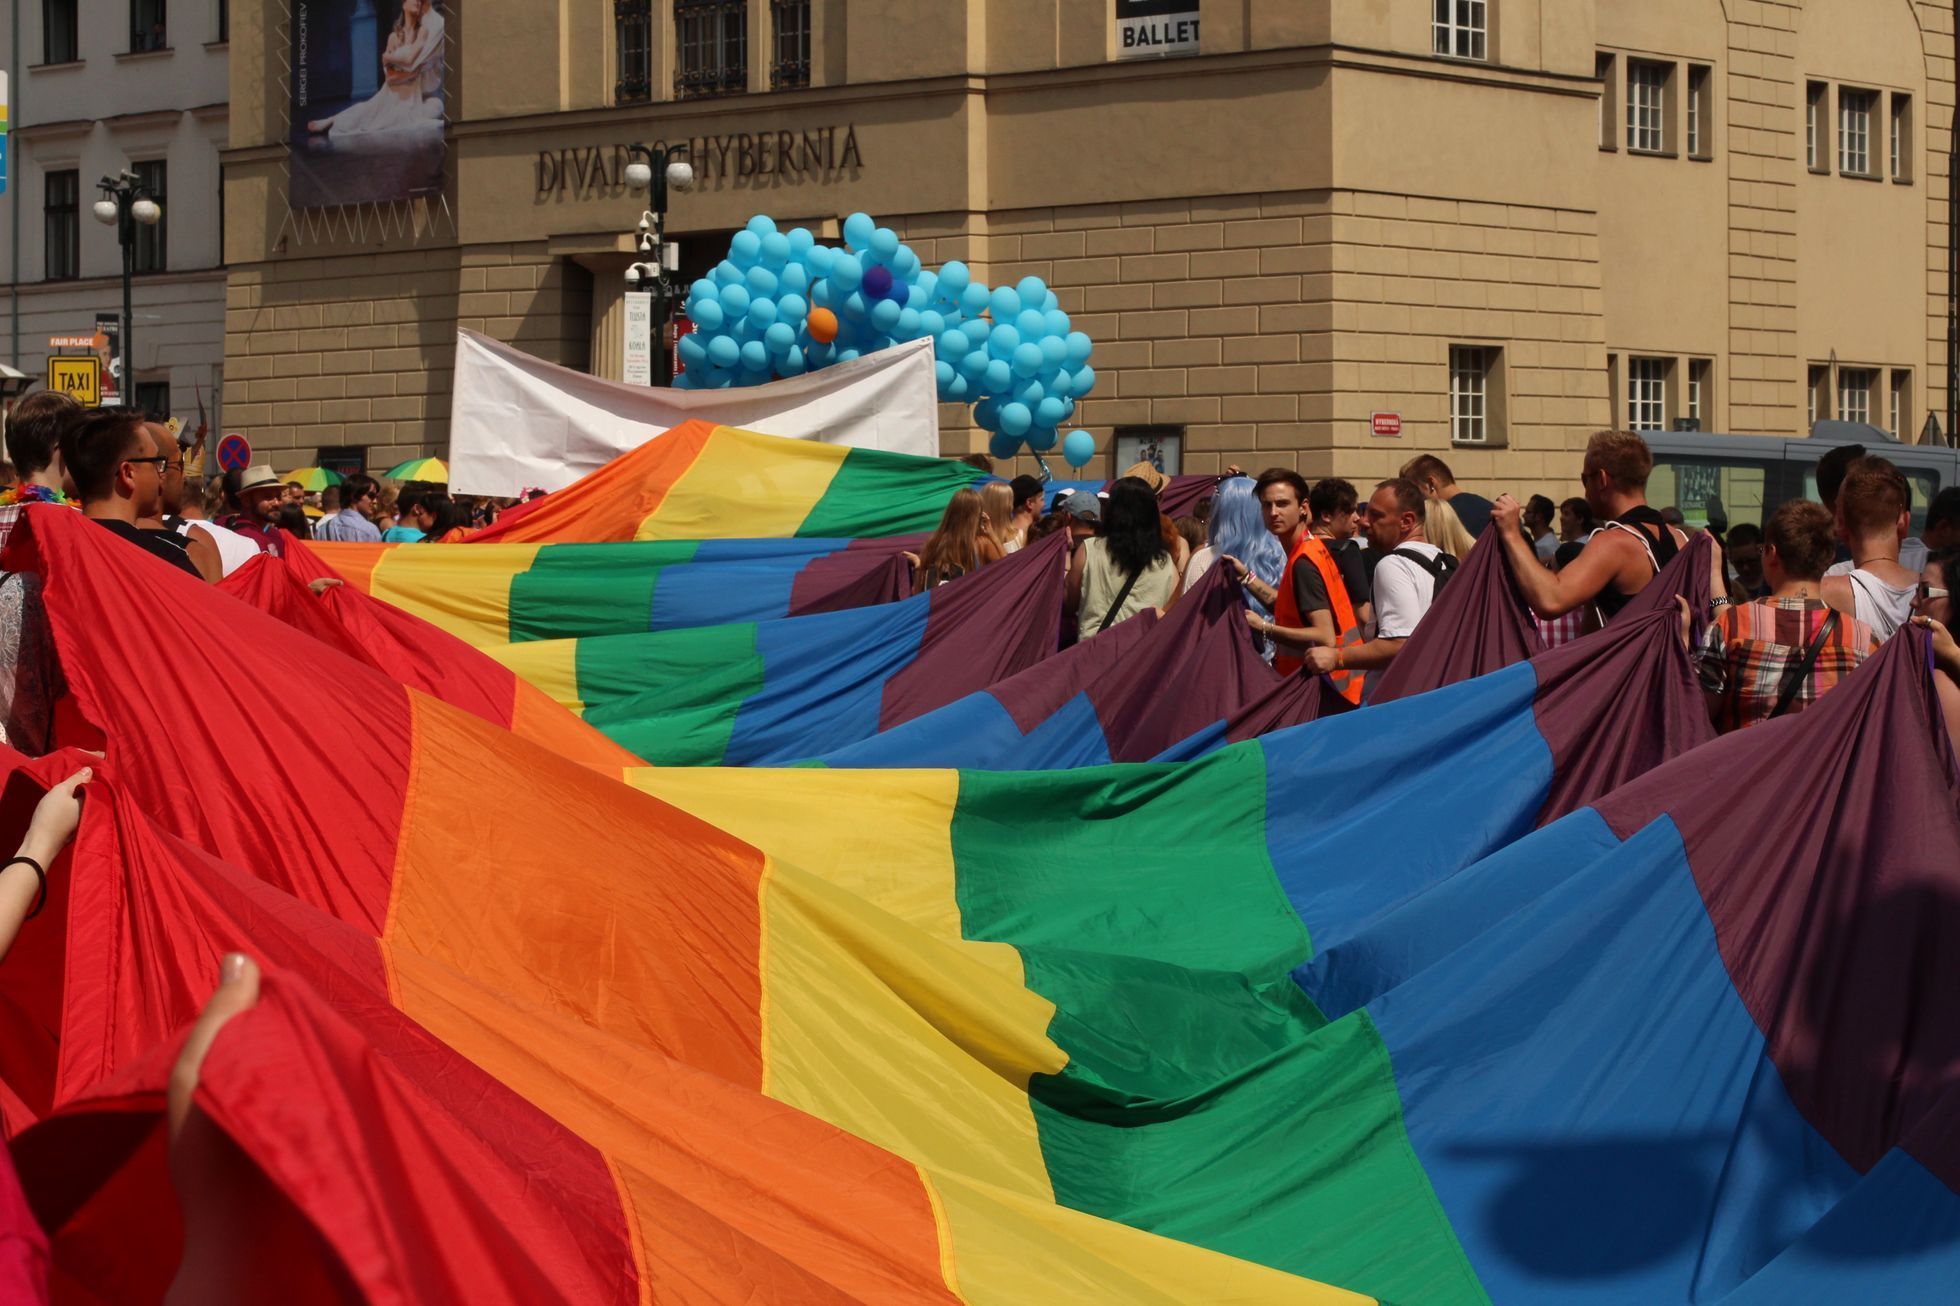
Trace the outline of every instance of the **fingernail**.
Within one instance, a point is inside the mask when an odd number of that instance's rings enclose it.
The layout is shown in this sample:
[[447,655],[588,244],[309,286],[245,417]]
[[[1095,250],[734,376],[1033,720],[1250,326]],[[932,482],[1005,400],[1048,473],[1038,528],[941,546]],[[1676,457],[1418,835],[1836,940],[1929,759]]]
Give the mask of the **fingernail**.
[[221,984],[229,983],[237,979],[242,973],[246,960],[245,954],[235,952],[226,955],[221,964],[221,971],[220,980]]
[[81,781],[85,783],[93,779],[93,774],[92,768],[84,767],[80,775]]

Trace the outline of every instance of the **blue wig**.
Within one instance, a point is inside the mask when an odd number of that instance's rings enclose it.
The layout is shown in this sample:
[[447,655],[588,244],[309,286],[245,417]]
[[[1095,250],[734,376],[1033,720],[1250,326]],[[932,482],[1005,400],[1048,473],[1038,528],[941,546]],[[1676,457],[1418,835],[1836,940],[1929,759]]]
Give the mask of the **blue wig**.
[[[1228,554],[1244,562],[1254,575],[1268,584],[1277,586],[1284,570],[1286,555],[1279,541],[1265,526],[1262,506],[1255,496],[1253,478],[1238,476],[1224,480],[1216,492],[1208,524],[1208,542],[1217,554]],[[1247,594],[1247,603],[1270,616],[1268,609]]]

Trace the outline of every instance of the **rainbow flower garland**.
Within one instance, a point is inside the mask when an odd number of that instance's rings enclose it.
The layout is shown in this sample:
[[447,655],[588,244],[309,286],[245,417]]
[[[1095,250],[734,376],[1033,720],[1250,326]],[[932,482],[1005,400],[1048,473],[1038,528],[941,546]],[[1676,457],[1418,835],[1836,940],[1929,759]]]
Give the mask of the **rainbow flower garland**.
[[29,483],[20,483],[0,491],[0,507],[39,502],[73,506],[71,501],[60,489]]

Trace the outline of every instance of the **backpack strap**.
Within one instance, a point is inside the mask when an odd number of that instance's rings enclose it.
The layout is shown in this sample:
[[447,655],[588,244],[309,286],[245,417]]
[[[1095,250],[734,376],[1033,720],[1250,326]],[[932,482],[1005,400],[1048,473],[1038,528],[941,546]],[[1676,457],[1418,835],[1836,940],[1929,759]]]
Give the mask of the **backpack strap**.
[[1396,547],[1383,556],[1404,558],[1417,564],[1435,580],[1439,581],[1456,570],[1456,558],[1440,550],[1434,558],[1427,557],[1414,550],[1404,547]]
[[1838,626],[1840,613],[1835,609],[1831,609],[1826,619],[1807,647],[1801,659],[1787,670],[1780,688],[1778,699],[1768,719],[1774,719],[1784,714],[1793,703],[1803,683],[1808,678],[1821,650]]

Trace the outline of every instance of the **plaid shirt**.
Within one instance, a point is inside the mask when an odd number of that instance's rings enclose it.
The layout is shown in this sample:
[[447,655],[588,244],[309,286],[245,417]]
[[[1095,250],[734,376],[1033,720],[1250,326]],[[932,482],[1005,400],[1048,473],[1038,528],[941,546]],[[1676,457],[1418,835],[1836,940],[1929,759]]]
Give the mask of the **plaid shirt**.
[[[1713,723],[1723,733],[1767,721],[1777,702],[1786,673],[1800,660],[1826,619],[1829,609],[1819,600],[1763,598],[1740,605],[1719,605],[1695,660],[1703,688],[1720,699],[1710,705]],[[1796,694],[1788,711],[1800,711],[1850,674],[1871,654],[1876,641],[1867,625],[1842,616]]]

